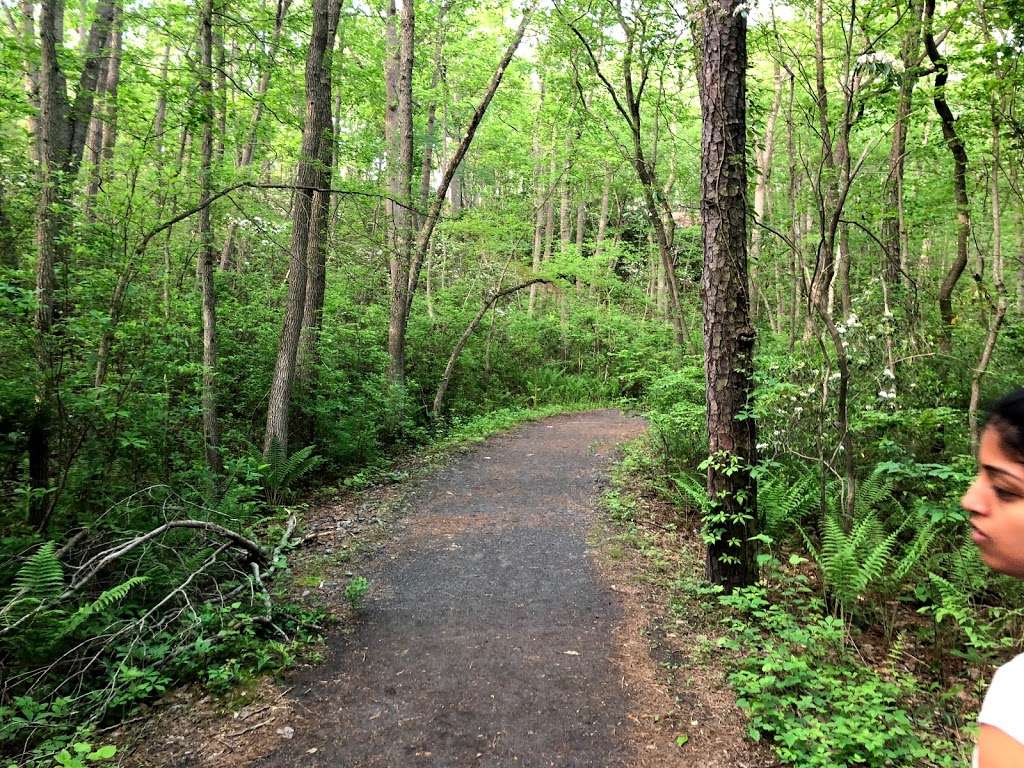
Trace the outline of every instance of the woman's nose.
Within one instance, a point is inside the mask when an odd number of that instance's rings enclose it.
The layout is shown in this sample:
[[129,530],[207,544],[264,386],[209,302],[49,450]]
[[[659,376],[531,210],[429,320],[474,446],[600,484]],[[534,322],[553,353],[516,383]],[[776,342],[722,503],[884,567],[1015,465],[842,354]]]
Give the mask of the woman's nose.
[[973,513],[984,514],[986,510],[984,499],[984,493],[982,487],[982,479],[979,475],[972,483],[964,495],[961,500],[961,506],[966,510]]

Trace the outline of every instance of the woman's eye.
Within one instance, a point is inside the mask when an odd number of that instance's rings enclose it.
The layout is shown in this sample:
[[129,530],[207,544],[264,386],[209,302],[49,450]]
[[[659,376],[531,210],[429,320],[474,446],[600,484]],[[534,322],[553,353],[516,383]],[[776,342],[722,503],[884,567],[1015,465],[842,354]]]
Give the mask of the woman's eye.
[[998,498],[1003,501],[1012,501],[1021,498],[1021,495],[1015,491],[997,487],[995,489],[995,493]]

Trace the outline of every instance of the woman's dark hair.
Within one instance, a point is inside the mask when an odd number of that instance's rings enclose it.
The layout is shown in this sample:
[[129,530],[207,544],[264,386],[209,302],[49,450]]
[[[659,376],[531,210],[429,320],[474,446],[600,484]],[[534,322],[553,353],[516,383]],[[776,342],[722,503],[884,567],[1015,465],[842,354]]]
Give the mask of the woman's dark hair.
[[986,426],[992,427],[999,436],[1002,449],[1013,458],[1024,463],[1024,388],[1020,388],[1006,395],[992,405],[989,410]]

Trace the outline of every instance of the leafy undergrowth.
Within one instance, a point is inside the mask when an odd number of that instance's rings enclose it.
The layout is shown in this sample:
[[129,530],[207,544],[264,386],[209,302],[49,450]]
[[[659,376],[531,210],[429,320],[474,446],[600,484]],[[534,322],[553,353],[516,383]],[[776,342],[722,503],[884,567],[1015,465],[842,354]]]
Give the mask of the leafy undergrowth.
[[[970,723],[977,703],[977,678],[941,679],[949,670],[922,662],[930,657],[927,641],[905,631],[888,645],[877,628],[859,627],[836,616],[821,597],[820,577],[806,559],[794,554],[781,562],[769,553],[761,557],[762,580],[756,586],[727,595],[704,582],[700,512],[670,503],[659,483],[661,467],[646,440],[631,446],[606,499],[607,512],[617,532],[616,544],[640,557],[644,579],[663,595],[662,625],[688,633],[689,653],[706,669],[720,670],[721,684],[735,692],[734,716],[747,719],[746,737],[770,745],[781,764],[798,768],[917,766],[941,767],[967,764],[973,739]],[[892,619],[900,627],[923,623],[912,607],[896,609],[909,615]]]

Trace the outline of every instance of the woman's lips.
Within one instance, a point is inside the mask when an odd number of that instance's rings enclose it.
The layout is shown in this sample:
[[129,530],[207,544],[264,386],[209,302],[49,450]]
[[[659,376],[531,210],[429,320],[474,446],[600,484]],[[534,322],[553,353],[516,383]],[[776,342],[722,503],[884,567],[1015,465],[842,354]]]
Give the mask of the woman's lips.
[[972,523],[971,525],[972,531],[971,535],[974,542],[976,543],[980,543],[990,538],[984,533],[976,526]]

